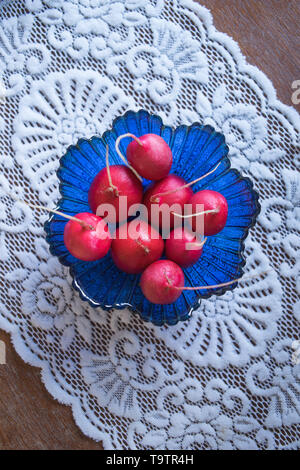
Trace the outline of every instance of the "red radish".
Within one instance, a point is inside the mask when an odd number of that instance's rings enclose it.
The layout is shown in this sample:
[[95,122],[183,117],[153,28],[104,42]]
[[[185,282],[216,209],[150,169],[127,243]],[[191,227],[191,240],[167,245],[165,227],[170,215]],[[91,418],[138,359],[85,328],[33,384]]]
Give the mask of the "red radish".
[[172,261],[168,260],[159,260],[147,267],[143,273],[141,279],[141,288],[144,295],[150,303],[164,305],[173,303],[181,296],[182,291],[177,289],[184,287],[184,275],[182,269]]
[[174,303],[179,298],[183,291],[191,291],[217,289],[223,287],[229,286],[233,284],[249,280],[266,274],[268,271],[251,276],[235,279],[228,282],[215,285],[206,286],[188,287],[184,287],[184,275],[182,270],[175,262],[168,260],[159,260],[146,268],[141,277],[141,288],[144,295],[150,303],[164,305]]
[[44,210],[51,213],[56,214],[69,220],[64,229],[64,243],[69,252],[75,257],[83,261],[95,261],[104,257],[110,249],[111,243],[111,237],[108,226],[104,220],[94,214],[88,213],[80,213],[75,216],[73,216],[39,205],[33,204],[23,201],[17,199],[14,195],[10,194],[11,197],[17,201],[37,210]]
[[136,170],[138,174],[147,179],[157,181],[167,176],[171,169],[173,158],[171,149],[164,139],[158,135],[149,133],[139,137],[137,137],[132,134],[126,134],[119,136],[116,142],[116,150],[123,160],[125,160],[119,149],[120,140],[126,137],[132,137],[134,140],[127,146],[126,155],[129,164]]
[[136,274],[141,272],[149,265],[160,258],[164,249],[164,241],[158,232],[144,221],[133,220],[132,222],[123,225],[117,229],[115,237],[112,243],[112,251],[111,251],[113,260],[119,269],[130,274]]
[[109,166],[108,161],[108,149],[107,147],[106,158],[106,168],[104,168],[97,174],[92,183],[88,195],[88,201],[92,211],[96,213],[99,206],[106,204],[112,205],[115,209],[115,218],[113,214],[109,214],[106,216],[106,220],[111,223],[122,222],[128,218],[128,210],[119,213],[121,196],[127,197],[127,208],[129,209],[132,205],[141,203],[143,195],[143,191],[142,184],[129,168],[123,165],[115,165]]
[[[194,232],[198,229],[196,228],[201,226],[199,218],[204,216],[204,236],[210,236],[218,234],[226,225],[228,213],[228,205],[224,196],[218,192],[210,190],[203,190],[193,195],[188,203],[191,205],[191,213],[186,217],[191,218],[191,225]],[[203,211],[197,213],[197,205],[203,205]]]
[[[157,225],[165,231],[172,229],[174,226],[182,225],[178,218],[174,218],[173,214],[172,207],[175,204],[180,205],[176,208],[184,214],[184,205],[188,203],[194,192],[190,188],[193,184],[197,183],[208,176],[215,172],[221,163],[220,161],[219,164],[212,170],[193,181],[187,183],[181,178],[175,175],[170,175],[158,182],[151,184],[144,196],[143,202],[146,206],[148,211],[148,216],[151,220],[151,206],[156,203],[161,207],[164,203],[168,206],[162,210],[162,214],[159,218]],[[170,211],[170,218],[167,217],[167,216]],[[157,221],[152,220],[153,224]],[[171,223],[168,223],[169,218]],[[166,235],[164,232],[164,238]]]
[[[161,206],[165,204],[165,208],[163,208],[159,218],[159,227],[165,230],[173,228],[175,220],[172,212],[169,219],[167,216],[171,211],[172,206],[176,204],[184,213],[184,205],[188,203],[194,192],[189,187],[185,187],[186,183],[184,179],[174,174],[170,174],[165,178],[158,182],[151,184],[144,195],[143,202],[148,211],[148,216],[152,223],[155,223],[151,216],[151,209],[153,205]],[[168,224],[168,220],[170,220],[170,224]],[[179,220],[177,220],[177,221],[179,225]]]
[[192,232],[186,229],[181,227],[176,227],[171,233],[169,239],[166,240],[165,253],[167,258],[175,262],[180,266],[184,268],[191,266],[197,262],[202,254],[203,250],[203,246],[206,240],[202,241],[202,242],[198,240]]
[[[69,252],[76,258],[85,261],[95,261],[104,257],[109,251],[111,244],[111,236],[107,225],[105,221],[99,217],[93,214],[84,212],[76,215],[76,220],[70,220],[66,225],[64,231],[64,243]],[[84,222],[84,225],[80,224],[80,220]]]

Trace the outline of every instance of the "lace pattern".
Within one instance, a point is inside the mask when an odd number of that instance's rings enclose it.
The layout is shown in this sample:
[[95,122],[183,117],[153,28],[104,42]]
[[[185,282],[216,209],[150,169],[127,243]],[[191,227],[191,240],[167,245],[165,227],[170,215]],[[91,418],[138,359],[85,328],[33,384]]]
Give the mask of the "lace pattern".
[[[0,236],[1,281],[0,326],[11,333],[15,348],[25,361],[40,367],[45,386],[56,399],[71,406],[77,425],[91,438],[103,441],[106,449],[295,449],[299,447],[300,401],[299,316],[300,308],[300,236],[299,115],[278,101],[272,84],[259,70],[247,64],[234,40],[214,29],[209,11],[190,0],[21,0],[17,2],[3,0],[0,12]],[[7,196],[10,191],[20,198],[55,206],[58,196],[57,167],[59,158],[68,146],[79,138],[101,133],[110,126],[113,119],[127,110],[141,108],[159,114],[167,124],[174,126],[199,121],[210,124],[225,134],[233,166],[252,179],[261,199],[262,211],[257,224],[246,241],[248,273],[270,270],[265,280],[251,281],[220,297],[202,301],[190,322],[171,327],[158,328],[145,323],[127,311],[105,312],[83,303],[72,288],[68,270],[49,254],[42,229],[46,216],[21,205]]]

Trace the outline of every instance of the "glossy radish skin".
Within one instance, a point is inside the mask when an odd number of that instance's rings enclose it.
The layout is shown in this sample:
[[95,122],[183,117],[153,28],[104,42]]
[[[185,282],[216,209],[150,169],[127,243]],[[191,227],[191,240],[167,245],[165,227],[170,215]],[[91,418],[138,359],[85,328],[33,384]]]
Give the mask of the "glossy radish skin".
[[111,236],[107,225],[104,220],[94,214],[86,213],[81,213],[76,215],[77,218],[94,227],[94,231],[88,228],[84,228],[79,222],[71,220],[65,225],[64,234],[64,243],[69,252],[76,258],[83,261],[95,261],[104,257],[109,251],[111,244]]
[[[228,205],[226,200],[224,196],[220,193],[215,191],[209,190],[203,190],[193,195],[188,203],[192,205],[192,213],[198,213],[196,205],[203,205],[203,211],[212,210],[216,210],[219,212],[204,215],[204,236],[210,236],[215,235],[222,231],[226,224],[228,215]],[[197,217],[193,217],[190,219],[192,228],[195,233],[197,224]]]
[[168,175],[171,169],[173,157],[172,156],[172,152],[168,144],[164,140],[163,138],[155,134],[146,134],[138,138],[142,145],[134,140],[128,145],[126,153],[127,159],[130,165],[143,177],[147,179],[156,181],[161,179]]
[[[203,245],[198,249],[199,241],[192,232],[182,227],[178,227],[173,230],[170,235],[169,239],[166,240],[165,247],[165,251],[166,257],[174,262],[183,268],[186,268],[193,265],[198,261],[202,254],[203,250]],[[194,249],[188,249],[192,247]]]
[[[184,179],[174,174],[170,174],[165,178],[158,182],[151,184],[144,195],[143,202],[148,211],[148,217],[151,221],[151,206],[154,204],[161,206],[162,204],[166,204],[170,207],[175,204],[179,204],[182,209],[182,213],[184,213],[184,206],[191,199],[193,192],[190,187],[180,188],[187,183]],[[170,220],[170,230],[176,225],[181,225],[182,221],[178,218],[175,218],[171,213]],[[167,229],[168,227],[164,226],[163,221],[163,217],[160,216],[159,224],[159,228]],[[177,191],[170,194],[163,195],[155,197],[157,193],[164,193],[175,190]]]
[[159,260],[147,267],[143,273],[141,279],[141,288],[144,295],[150,303],[164,305],[174,303],[180,296],[183,290],[175,289],[184,287],[184,275],[182,269],[172,261],[168,260]]
[[132,204],[140,204],[143,196],[143,191],[142,184],[129,168],[124,165],[113,165],[109,167],[111,176],[112,183],[114,187],[110,186],[107,168],[104,168],[97,174],[92,183],[88,195],[88,200],[91,210],[95,213],[97,212],[97,208],[102,204],[109,204],[113,205],[116,211],[116,220],[112,220],[112,218],[108,216],[106,220],[111,223],[118,222],[122,222],[128,218],[128,213],[125,213],[120,219],[119,214],[119,196],[127,196],[127,204],[128,210]]
[[112,250],[111,252],[113,261],[120,270],[130,274],[137,274],[142,272],[146,267],[160,258],[164,249],[164,241],[158,232],[143,221],[139,221],[139,234],[138,238],[134,237],[130,232],[130,226],[137,221],[132,221],[121,226],[116,232],[115,238],[112,243]]

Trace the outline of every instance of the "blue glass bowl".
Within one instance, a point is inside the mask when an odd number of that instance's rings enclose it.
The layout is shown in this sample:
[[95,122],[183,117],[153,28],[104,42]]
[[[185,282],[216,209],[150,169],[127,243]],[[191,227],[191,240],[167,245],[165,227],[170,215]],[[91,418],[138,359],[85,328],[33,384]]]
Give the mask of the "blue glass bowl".
[[[105,146],[109,145],[110,164],[122,164],[115,150],[115,141],[118,136],[127,133],[132,133],[139,136],[149,133],[161,135],[171,148],[173,153],[173,164],[171,172],[191,181],[208,172],[221,162],[217,170],[211,175],[193,187],[195,192],[205,188],[217,191],[224,195],[228,202],[229,209],[226,227],[217,235],[208,238],[201,257],[197,264],[184,270],[186,286],[209,285],[224,283],[241,276],[245,262],[243,257],[244,241],[249,230],[254,224],[260,209],[257,195],[250,180],[241,176],[236,170],[230,169],[230,162],[224,136],[209,126],[203,126],[197,123],[190,126],[181,126],[175,129],[164,125],[159,117],[142,110],[138,112],[130,111],[113,122],[112,130],[105,132],[102,137],[94,137],[89,140],[80,139],[76,146],[69,147],[60,162],[60,167],[57,173],[60,181],[61,198],[58,205],[58,210],[71,215],[90,210],[88,203],[88,191],[95,176],[105,165]],[[63,240],[63,233],[67,220],[53,214],[45,226],[51,253],[59,258],[62,265],[69,266],[74,288],[79,291],[81,298],[87,301],[94,307],[101,307],[106,310],[114,308],[122,309],[126,307],[140,315],[142,319],[160,326],[164,324],[174,325],[178,322],[187,320],[194,310],[198,308],[202,298],[207,298],[213,295],[223,295],[225,291],[234,289],[236,284],[220,289],[192,291],[185,291],[175,303],[170,305],[155,305],[146,300],[139,285],[140,275],[129,275],[119,270],[114,264],[110,254],[97,262],[83,262],[74,258],[66,249]],[[130,139],[123,139],[120,147],[124,155]],[[145,186],[150,182],[144,181]]]

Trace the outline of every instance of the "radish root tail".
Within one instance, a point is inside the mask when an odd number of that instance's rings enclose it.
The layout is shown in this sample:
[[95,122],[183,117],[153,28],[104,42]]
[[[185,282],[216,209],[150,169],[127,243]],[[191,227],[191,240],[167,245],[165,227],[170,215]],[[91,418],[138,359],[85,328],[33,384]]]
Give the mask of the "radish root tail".
[[128,162],[120,150],[119,145],[122,139],[130,137],[135,140],[138,144],[142,146],[143,145],[139,138],[138,138],[134,135],[130,133],[126,133],[118,137],[115,144],[115,148],[117,153],[126,166],[131,169],[131,170],[140,181],[142,182],[142,178],[141,177],[138,173]]

